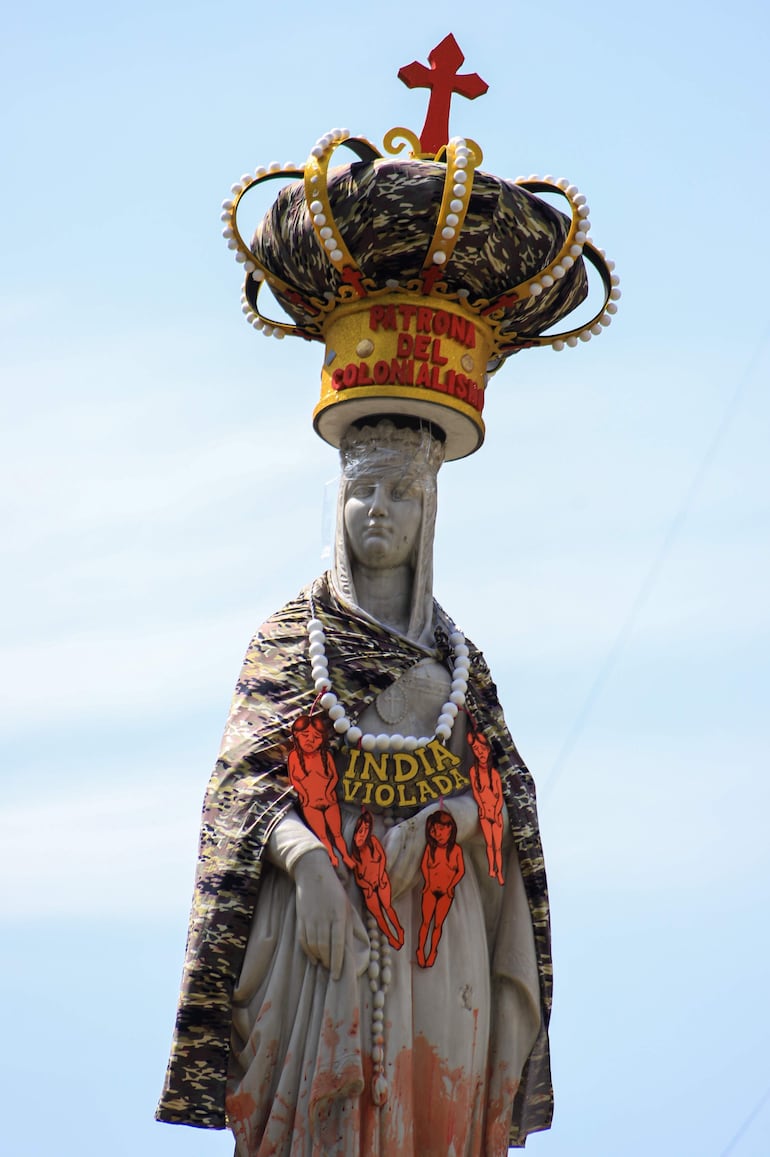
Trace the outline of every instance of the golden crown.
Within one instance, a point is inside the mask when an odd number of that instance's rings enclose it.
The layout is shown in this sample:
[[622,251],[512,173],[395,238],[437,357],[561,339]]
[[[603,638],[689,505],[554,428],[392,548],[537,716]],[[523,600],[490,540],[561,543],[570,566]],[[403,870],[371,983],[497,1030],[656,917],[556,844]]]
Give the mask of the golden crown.
[[[350,422],[373,413],[402,413],[435,421],[447,434],[446,458],[471,454],[484,440],[482,413],[487,378],[512,354],[524,348],[549,345],[557,351],[591,339],[610,324],[620,292],[613,264],[589,239],[590,221],[586,198],[567,179],[533,175],[510,182],[481,171],[482,153],[475,141],[448,137],[449,100],[453,91],[473,99],[488,86],[475,74],[457,75],[464,56],[450,34],[429,55],[430,69],[416,62],[401,69],[399,76],[409,87],[430,87],[431,97],[421,138],[400,127],[386,133],[382,153],[367,139],[336,128],[318,140],[303,166],[272,164],[242,177],[223,204],[224,237],[246,273],[241,305],[248,321],[264,334],[282,338],[288,334],[326,342],[321,398],[313,416],[320,435],[337,447]],[[257,185],[278,179],[284,186],[248,246],[238,227],[238,209],[245,194]],[[598,272],[604,291],[602,306],[588,322],[562,332],[548,332],[581,303],[587,293],[586,262]],[[265,283],[293,321],[272,320],[262,314],[257,298]],[[343,145],[355,155],[352,163],[330,169],[332,155]],[[537,195],[557,193],[567,202],[568,216]]]

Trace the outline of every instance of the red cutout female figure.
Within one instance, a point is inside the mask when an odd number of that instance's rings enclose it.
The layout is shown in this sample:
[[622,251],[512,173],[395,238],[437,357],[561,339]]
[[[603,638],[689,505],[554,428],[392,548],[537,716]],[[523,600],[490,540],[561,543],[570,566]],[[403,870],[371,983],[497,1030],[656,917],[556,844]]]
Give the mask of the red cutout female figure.
[[348,868],[353,868],[353,862],[348,853],[341,831],[341,815],[335,791],[338,780],[337,772],[328,744],[326,724],[322,716],[301,715],[291,727],[294,746],[288,757],[287,764],[289,778],[299,798],[305,821],[326,848],[333,866],[337,867],[339,862],[335,848]]
[[393,947],[398,950],[403,946],[404,933],[391,902],[391,885],[386,869],[386,857],[383,847],[373,832],[373,820],[370,812],[364,808],[355,825],[351,853],[354,861],[353,868],[356,881],[363,892],[364,902]]
[[503,797],[501,780],[498,772],[491,762],[491,748],[486,738],[481,732],[467,731],[467,739],[474,755],[474,762],[470,770],[471,786],[478,808],[480,826],[485,840],[490,877],[497,879],[500,885],[504,884],[502,864],[503,812]]
[[[465,873],[464,857],[460,846],[456,844],[457,828],[455,820],[448,811],[441,810],[431,814],[426,821],[426,846],[421,865],[422,874],[425,881],[422,897],[422,920],[417,951],[417,962],[422,968],[431,967],[435,962],[443,925],[452,903],[456,886]],[[426,957],[426,951],[431,922],[433,926],[430,947]]]

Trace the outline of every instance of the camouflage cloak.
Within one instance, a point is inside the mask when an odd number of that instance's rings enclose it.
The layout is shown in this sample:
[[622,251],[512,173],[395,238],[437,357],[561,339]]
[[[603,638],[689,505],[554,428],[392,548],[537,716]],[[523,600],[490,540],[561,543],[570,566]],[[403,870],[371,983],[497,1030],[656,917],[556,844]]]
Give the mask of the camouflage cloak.
[[[232,995],[240,970],[258,895],[263,853],[271,831],[295,800],[285,774],[291,722],[311,705],[315,695],[310,673],[306,631],[312,594],[316,614],[323,622],[336,690],[353,719],[387,687],[427,654],[425,649],[336,603],[325,576],[270,618],[251,641],[239,677],[218,760],[204,802],[198,864],[178,1011],[164,1088],[156,1114],[161,1121],[215,1129],[226,1128],[225,1099],[229,1057]],[[510,1145],[522,1148],[528,1133],[549,1128],[553,1111],[547,1030],[551,1009],[552,975],[548,900],[533,781],[508,732],[492,678],[482,654],[469,642],[471,665],[466,704],[489,742],[500,775],[532,919],[541,997],[541,1030],[525,1067],[513,1108]],[[451,670],[449,638],[455,625],[435,603],[435,656]]]

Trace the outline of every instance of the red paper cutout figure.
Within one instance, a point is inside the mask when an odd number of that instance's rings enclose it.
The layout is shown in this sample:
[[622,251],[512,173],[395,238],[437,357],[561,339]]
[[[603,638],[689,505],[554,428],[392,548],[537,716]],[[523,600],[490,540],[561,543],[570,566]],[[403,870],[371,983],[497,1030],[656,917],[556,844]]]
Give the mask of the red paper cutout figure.
[[340,863],[334,849],[349,869],[355,865],[348,853],[341,831],[341,815],[335,791],[339,778],[329,746],[325,719],[321,716],[301,715],[291,727],[294,746],[288,757],[287,764],[289,778],[299,798],[305,821],[326,848],[334,868]]
[[395,949],[400,949],[404,941],[404,933],[391,902],[391,884],[386,869],[386,857],[382,845],[373,833],[373,822],[371,813],[363,808],[354,828],[351,852],[355,879],[363,893],[366,906],[377,922],[378,926]]
[[[456,843],[457,827],[454,819],[450,813],[442,809],[431,814],[426,821],[426,847],[422,859],[421,868],[425,883],[422,895],[422,923],[420,928],[416,962],[423,968],[431,967],[435,962],[444,923],[452,903],[456,886],[466,872],[462,850]],[[432,922],[433,926],[428,955],[426,951]]]
[[470,769],[470,778],[473,794],[477,804],[481,830],[485,840],[490,878],[494,878],[503,886],[504,880],[502,865],[503,813],[503,797],[501,780],[498,772],[491,762],[491,748],[486,738],[481,732],[467,731],[467,739],[474,755],[474,762]]

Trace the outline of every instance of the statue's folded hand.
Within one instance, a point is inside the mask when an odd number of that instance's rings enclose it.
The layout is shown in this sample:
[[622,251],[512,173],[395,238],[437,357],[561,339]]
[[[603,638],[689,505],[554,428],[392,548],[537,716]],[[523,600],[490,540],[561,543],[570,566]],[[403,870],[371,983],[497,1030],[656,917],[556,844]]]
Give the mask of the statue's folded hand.
[[320,963],[330,971],[332,978],[336,980],[340,977],[344,958],[346,927],[350,918],[350,903],[326,853],[323,849],[306,852],[296,863],[294,871],[299,942],[309,959]]

